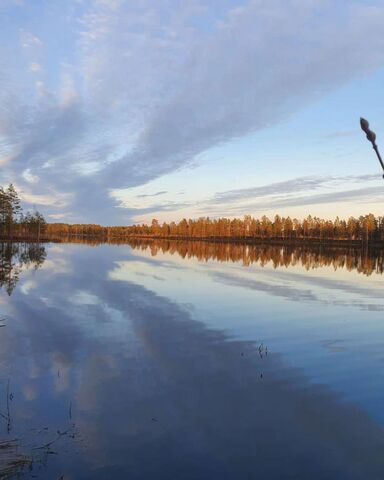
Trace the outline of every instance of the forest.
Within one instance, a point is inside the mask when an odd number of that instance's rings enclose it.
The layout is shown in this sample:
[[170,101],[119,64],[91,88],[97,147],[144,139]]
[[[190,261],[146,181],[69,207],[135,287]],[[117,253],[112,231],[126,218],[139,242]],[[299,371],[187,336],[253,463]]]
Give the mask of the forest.
[[40,240],[42,234],[45,233],[46,226],[46,222],[42,214],[37,211],[23,213],[19,196],[12,183],[6,188],[0,187],[0,235],[2,239],[35,239]]
[[189,239],[225,240],[268,241],[273,240],[281,242],[294,241],[302,241],[335,242],[340,241],[370,243],[384,243],[384,217],[375,217],[372,213],[356,218],[328,220],[310,216],[301,220],[294,218],[276,215],[272,221],[265,215],[258,219],[246,214],[242,219],[236,218],[232,219],[224,218],[212,219],[207,217],[196,219],[183,219],[179,222],[160,223],[154,218],[150,225],[142,224],[127,226],[114,226],[106,227],[90,224],[73,224],[55,223],[46,225],[46,232],[49,237],[61,236],[76,237],[100,237],[106,239],[120,239],[136,237],[147,238]]
[[0,187],[0,235],[2,239],[46,240],[65,237],[72,238],[96,238],[102,241],[121,240],[132,238],[187,239],[222,241],[275,241],[287,243],[296,241],[303,242],[347,242],[368,244],[373,243],[380,244],[384,243],[384,217],[368,214],[357,218],[351,217],[346,220],[337,217],[333,220],[322,219],[310,215],[303,219],[299,219],[275,215],[272,220],[265,215],[260,218],[255,218],[247,214],[242,218],[216,218],[202,217],[198,219],[183,219],[178,222],[160,223],[157,219],[153,219],[151,224],[136,224],[128,226],[103,226],[95,224],[83,224],[47,223],[42,214],[37,211],[23,213],[19,196],[14,186],[10,184],[7,188]]

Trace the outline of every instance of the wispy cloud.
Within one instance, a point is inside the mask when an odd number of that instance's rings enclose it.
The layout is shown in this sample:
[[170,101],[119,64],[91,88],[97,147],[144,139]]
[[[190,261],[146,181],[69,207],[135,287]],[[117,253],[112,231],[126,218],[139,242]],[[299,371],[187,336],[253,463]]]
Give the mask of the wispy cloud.
[[140,194],[135,197],[139,198],[142,198],[155,197],[163,195],[167,193],[167,191],[161,191],[151,194]]
[[163,212],[171,212],[173,213],[183,209],[191,206],[191,204],[186,202],[185,203],[171,202],[166,203],[156,204],[145,207],[134,206],[124,203],[120,203],[120,208],[123,208],[125,213],[129,215],[133,219],[139,218],[144,215],[153,214],[157,214]]
[[211,199],[209,203],[216,204],[221,204],[227,202],[238,201],[257,198],[277,194],[283,194],[321,188],[327,181],[327,179],[315,177],[302,177],[281,182],[277,182],[263,186],[225,191],[223,192],[219,192]]
[[211,199],[209,203],[216,204],[221,204],[226,202],[247,200],[252,199],[269,196],[280,195],[295,194],[295,196],[301,192],[313,191],[325,188],[330,189],[337,187],[344,187],[350,184],[373,181],[377,181],[377,175],[361,175],[355,176],[351,175],[349,176],[333,176],[323,177],[315,176],[301,177],[257,187],[232,190],[218,193]]
[[270,210],[278,211],[288,207],[301,207],[352,202],[367,203],[382,203],[384,199],[384,189],[382,185],[364,186],[368,183],[383,183],[378,175],[365,174],[367,175],[356,175],[321,177],[314,176],[294,178],[286,181],[273,183],[258,187],[232,190],[218,193],[212,198],[199,204],[199,210],[201,214],[212,215],[222,215],[233,216],[252,213],[258,213]]
[[328,140],[337,139],[345,137],[349,137],[354,135],[358,135],[356,134],[359,133],[357,129],[353,130],[341,130],[329,133],[323,137],[323,140]]
[[274,208],[278,209],[290,206],[304,206],[309,205],[332,204],[339,202],[348,202],[358,200],[362,202],[372,203],[384,201],[384,191],[382,186],[377,187],[369,187],[343,191],[322,193],[320,194],[310,194],[299,196],[295,198],[282,198],[270,201],[262,202],[251,205],[251,208],[262,210],[267,208],[269,209]]
[[191,216],[228,217],[236,217],[248,214],[259,216],[265,213],[273,215],[282,211],[289,212],[286,214],[302,217],[312,212],[313,208],[323,205],[329,206],[327,216],[341,215],[341,208],[348,204],[353,205],[353,215],[359,215],[356,211],[356,204],[364,209],[364,213],[375,204],[380,205],[384,202],[384,190],[381,177],[374,174],[362,174],[364,175],[321,176],[300,177],[255,187],[223,191],[200,201],[155,203],[151,203],[142,208],[129,201],[117,196],[123,208],[127,209],[135,221],[142,221],[149,214],[163,218],[162,213],[169,212],[169,218],[176,220],[183,216],[189,216],[189,212],[193,212]]

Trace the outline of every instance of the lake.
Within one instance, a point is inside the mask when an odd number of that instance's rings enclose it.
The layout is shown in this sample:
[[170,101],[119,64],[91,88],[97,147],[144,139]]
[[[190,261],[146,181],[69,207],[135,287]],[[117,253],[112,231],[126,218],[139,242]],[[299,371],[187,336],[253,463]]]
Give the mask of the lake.
[[[0,251],[1,316],[0,353],[0,467],[9,469],[0,478],[77,479],[256,479],[384,479],[384,252],[321,247],[317,249],[194,242],[134,241],[128,245],[66,243],[30,244],[2,244]],[[1,449],[26,456],[10,466]]]

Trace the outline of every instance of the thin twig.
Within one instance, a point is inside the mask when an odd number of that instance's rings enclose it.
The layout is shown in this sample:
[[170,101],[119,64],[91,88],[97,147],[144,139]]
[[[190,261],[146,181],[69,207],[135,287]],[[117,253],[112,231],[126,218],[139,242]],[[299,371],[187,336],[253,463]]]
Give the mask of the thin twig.
[[31,450],[45,449],[49,448],[49,447],[63,436],[67,435],[69,432],[69,430],[67,430],[63,432],[59,432],[58,430],[58,436],[51,441],[41,446],[31,448],[33,449]]

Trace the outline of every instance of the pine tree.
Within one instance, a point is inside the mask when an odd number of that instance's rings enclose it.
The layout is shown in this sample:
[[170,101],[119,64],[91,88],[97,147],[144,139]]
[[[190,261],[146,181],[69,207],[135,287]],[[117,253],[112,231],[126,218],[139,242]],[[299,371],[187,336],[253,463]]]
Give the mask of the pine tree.
[[15,189],[12,183],[10,183],[5,193],[5,213],[6,219],[5,219],[9,238],[12,237],[14,224],[17,223],[19,217],[21,213],[21,209],[20,200],[18,194]]

